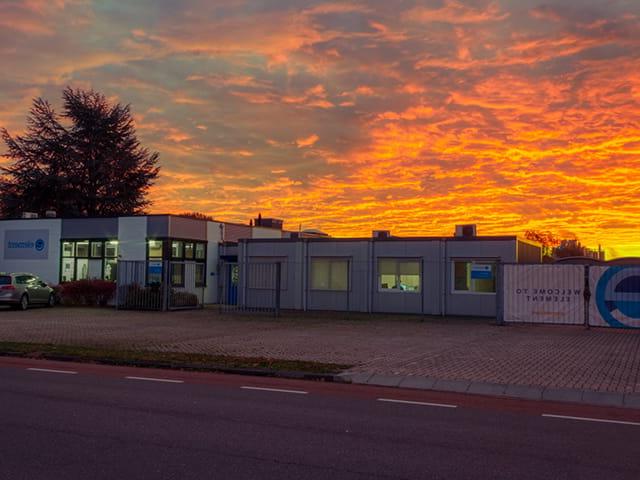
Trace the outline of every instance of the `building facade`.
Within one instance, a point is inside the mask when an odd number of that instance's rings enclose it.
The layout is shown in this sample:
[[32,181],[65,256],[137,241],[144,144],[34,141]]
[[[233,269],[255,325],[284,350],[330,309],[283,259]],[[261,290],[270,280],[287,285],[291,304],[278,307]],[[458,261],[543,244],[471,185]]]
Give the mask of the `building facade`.
[[542,251],[538,244],[512,236],[490,237],[427,237],[399,238],[385,235],[377,238],[355,239],[296,238],[274,240],[264,239],[240,240],[238,250],[239,278],[239,303],[248,307],[264,305],[272,295],[273,281],[264,278],[265,265],[279,264],[280,307],[284,309],[451,315],[496,316],[499,264],[504,263],[540,263]]

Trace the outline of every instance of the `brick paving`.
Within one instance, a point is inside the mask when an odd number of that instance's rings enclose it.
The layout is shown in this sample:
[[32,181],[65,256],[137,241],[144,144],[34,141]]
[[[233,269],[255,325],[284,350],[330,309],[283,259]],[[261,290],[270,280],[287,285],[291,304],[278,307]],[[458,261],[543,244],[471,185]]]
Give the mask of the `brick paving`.
[[397,316],[310,315],[286,316],[278,320],[267,317],[221,314],[215,309],[167,313],[115,311],[108,309],[61,308],[35,309],[24,312],[0,310],[0,341],[15,341],[246,356],[340,363],[354,365],[350,372],[423,377],[436,379],[620,393],[640,393],[640,331],[597,329],[586,330],[581,327],[540,325],[496,326],[486,320],[470,319],[426,319],[423,323],[417,317]]

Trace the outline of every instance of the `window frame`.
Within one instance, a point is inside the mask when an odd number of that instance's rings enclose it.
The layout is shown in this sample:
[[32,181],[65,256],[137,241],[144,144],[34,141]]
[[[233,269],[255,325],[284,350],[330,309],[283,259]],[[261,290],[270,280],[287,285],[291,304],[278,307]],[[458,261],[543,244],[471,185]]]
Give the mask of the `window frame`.
[[[498,286],[497,284],[498,266],[500,262],[500,259],[495,257],[487,258],[451,258],[450,261],[451,265],[450,270],[451,274],[450,289],[450,294],[455,295],[468,295],[495,296],[497,293]],[[494,292],[488,292],[476,291],[473,287],[477,279],[469,278],[470,282],[470,290],[457,290],[455,282],[456,281],[455,270],[456,263],[462,263],[484,265],[493,265],[494,283]]]
[[[165,265],[168,265],[169,270],[167,279],[170,285],[180,288],[184,287],[186,283],[186,266],[183,270],[181,284],[174,284],[172,280],[172,263],[178,263],[184,265],[188,263],[204,265],[203,279],[203,283],[195,282],[195,270],[194,273],[194,287],[201,288],[207,286],[207,263],[208,241],[195,239],[172,237],[160,237],[152,236],[145,239],[146,250],[145,284],[148,286],[156,284],[150,284],[148,280],[149,274],[149,266],[150,262],[162,262],[163,271],[161,275],[164,280],[164,271]],[[149,243],[152,241],[162,242],[161,250],[162,256],[150,256]],[[182,245],[181,252],[181,256],[173,256],[173,242],[180,242]],[[193,244],[193,257],[185,257],[186,244]],[[198,245],[202,245],[203,258],[197,258],[196,252],[198,248]]]
[[[420,257],[393,257],[381,256],[376,258],[376,273],[377,293],[408,294],[423,294],[423,259]],[[414,290],[405,290],[393,288],[382,288],[380,265],[381,260],[391,260],[396,262],[395,274],[396,280],[399,281],[401,275],[400,268],[400,264],[411,263],[417,263],[418,265],[419,288]]]
[[[312,256],[309,261],[309,277],[308,282],[310,291],[315,292],[351,292],[351,269],[352,257],[319,256]],[[314,262],[318,261],[326,261],[329,263],[328,278],[328,288],[319,288],[313,287],[313,274]],[[333,267],[333,263],[346,263],[346,289],[331,288],[331,283]]]
[[[109,280],[105,279],[105,262],[108,260],[117,262],[119,257],[119,241],[117,237],[102,237],[98,238],[92,237],[87,238],[64,238],[60,239],[59,281],[62,282],[64,260],[73,262],[73,279],[64,281],[78,281],[78,260],[82,261],[87,260],[87,266],[90,260],[100,260],[100,274],[98,278],[109,281],[115,282],[116,280]],[[88,252],[87,256],[77,256],[78,250],[77,243],[88,243]],[[106,256],[106,244],[114,241],[116,245],[116,256]],[[101,256],[92,256],[92,244],[101,243]],[[64,244],[71,244],[72,255],[65,255]]]

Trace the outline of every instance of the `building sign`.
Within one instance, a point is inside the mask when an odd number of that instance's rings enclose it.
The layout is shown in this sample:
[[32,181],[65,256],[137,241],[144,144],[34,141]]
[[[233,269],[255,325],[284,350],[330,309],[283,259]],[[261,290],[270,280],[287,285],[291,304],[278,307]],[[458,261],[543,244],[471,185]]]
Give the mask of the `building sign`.
[[579,265],[504,265],[504,321],[511,322],[573,324],[581,324],[585,323],[584,274],[584,267]]
[[590,324],[597,326],[608,326],[622,328],[640,328],[640,266],[614,266],[612,267],[590,267],[589,272],[592,296],[590,303]]
[[49,245],[49,231],[45,229],[39,229],[37,230],[9,230],[5,231],[3,250],[4,260],[16,259],[33,260],[48,259]]
[[486,264],[471,264],[471,279],[488,280],[493,279],[493,266]]

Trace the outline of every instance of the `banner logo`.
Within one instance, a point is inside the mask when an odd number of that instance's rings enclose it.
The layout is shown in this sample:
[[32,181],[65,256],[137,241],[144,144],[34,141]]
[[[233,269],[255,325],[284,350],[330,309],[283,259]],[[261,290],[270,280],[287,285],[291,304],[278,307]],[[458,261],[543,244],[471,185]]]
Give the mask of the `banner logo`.
[[595,295],[596,305],[601,316],[610,326],[621,328],[640,328],[640,267],[634,267],[616,266],[606,270],[597,283]]

